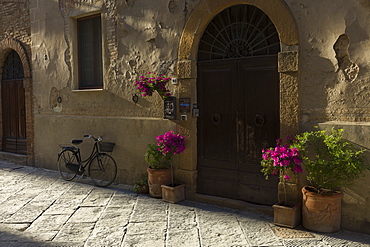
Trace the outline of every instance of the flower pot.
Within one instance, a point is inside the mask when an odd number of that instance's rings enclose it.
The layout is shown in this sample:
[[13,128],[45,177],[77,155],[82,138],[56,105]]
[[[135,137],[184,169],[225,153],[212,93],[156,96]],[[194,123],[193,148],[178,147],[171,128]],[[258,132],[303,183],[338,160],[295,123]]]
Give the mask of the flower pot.
[[177,203],[184,200],[185,198],[184,187],[186,186],[183,184],[179,184],[181,185],[173,185],[175,186],[167,185],[162,185],[162,200],[172,203]]
[[160,198],[162,197],[162,190],[161,185],[168,184],[172,183],[171,182],[171,169],[155,169],[147,168],[148,176],[149,194],[151,197]]
[[281,204],[275,204],[274,206],[273,204],[274,214],[274,224],[280,226],[288,227],[290,228],[294,228],[300,224],[301,222],[301,206],[300,204],[292,205],[292,206]]
[[311,186],[306,186],[302,188],[303,197],[302,214],[302,224],[306,229],[318,232],[336,232],[340,230],[341,216],[341,200],[343,196],[342,192],[336,191],[329,191],[329,190],[319,194],[315,188]]

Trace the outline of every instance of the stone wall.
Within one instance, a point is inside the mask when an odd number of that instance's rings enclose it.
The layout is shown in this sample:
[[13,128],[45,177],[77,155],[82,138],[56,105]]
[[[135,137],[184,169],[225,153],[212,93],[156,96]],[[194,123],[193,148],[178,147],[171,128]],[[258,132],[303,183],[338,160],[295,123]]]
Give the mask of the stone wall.
[[[28,0],[9,1],[5,0],[0,0],[0,81],[1,79],[1,74],[3,65],[8,54],[12,49],[16,51],[20,57],[23,65],[24,77],[23,83],[25,90],[25,103],[26,125],[27,147],[27,151],[26,164],[33,165],[34,161],[34,152],[33,145],[34,147],[33,109],[33,87],[30,61],[31,55],[31,38],[30,15],[29,9],[30,5]],[[2,118],[0,118],[0,132],[2,137]]]
[[0,19],[1,23],[0,30],[0,40],[8,38],[13,38],[18,40],[25,44],[30,45],[31,41],[30,36],[30,29],[29,6],[29,0],[22,0],[14,1],[4,0],[0,0],[1,12]]

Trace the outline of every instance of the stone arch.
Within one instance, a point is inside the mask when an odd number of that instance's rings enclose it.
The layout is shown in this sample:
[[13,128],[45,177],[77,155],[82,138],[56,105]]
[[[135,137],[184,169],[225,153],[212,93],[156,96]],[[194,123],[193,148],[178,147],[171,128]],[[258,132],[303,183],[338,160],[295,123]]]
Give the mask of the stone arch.
[[[204,31],[211,20],[219,13],[225,9],[234,5],[243,4],[247,4],[252,5],[262,10],[270,19],[273,23],[278,33],[281,44],[281,51],[278,55],[278,69],[280,80],[280,136],[285,136],[298,133],[298,61],[299,36],[297,24],[287,4],[282,0],[273,0],[269,1],[261,0],[221,0],[217,1],[211,0],[204,0],[199,3],[191,13],[186,23],[180,39],[178,54],[177,71],[177,76],[180,80],[182,87],[180,93],[180,97],[191,97],[196,102],[196,91],[197,69],[197,55],[200,40]],[[193,124],[194,128],[190,130],[193,134],[194,138],[191,139],[192,156],[185,162],[184,167],[187,172],[183,172],[184,178],[188,178],[189,189],[194,192],[196,191],[197,158],[196,121]],[[295,184],[287,192],[292,194],[292,201],[296,198],[299,200],[300,195]],[[279,187],[279,198],[283,195]]]
[[[26,115],[27,149],[27,156],[25,160],[23,159],[18,162],[33,164],[34,156],[34,151],[33,147],[34,139],[33,113],[32,94],[32,90],[33,88],[32,83],[32,79],[30,59],[30,51],[27,50],[26,45],[16,39],[12,39],[8,38],[0,41],[0,79],[1,81],[2,70],[6,58],[9,52],[12,50],[16,51],[19,56],[21,60],[24,72],[23,84],[25,91],[25,101]],[[2,128],[0,125],[0,129],[2,133]]]
[[296,23],[288,7],[283,0],[266,1],[262,0],[244,0],[234,1],[222,0],[216,2],[212,0],[207,0],[201,2],[193,11],[186,24],[180,40],[180,43],[178,57],[179,60],[192,60],[196,59],[197,49],[198,51],[198,44],[202,36],[202,34],[210,21],[219,13],[223,10],[231,6],[239,4],[248,4],[256,6],[264,12],[271,20],[274,24],[279,34],[280,41],[287,46],[299,45],[298,31]]
[[0,75],[2,72],[2,68],[4,64],[5,59],[10,50],[15,50],[18,54],[22,62],[24,73],[25,78],[31,77],[31,69],[29,60],[29,56],[26,50],[20,41],[19,41],[12,39],[6,39],[0,42]]

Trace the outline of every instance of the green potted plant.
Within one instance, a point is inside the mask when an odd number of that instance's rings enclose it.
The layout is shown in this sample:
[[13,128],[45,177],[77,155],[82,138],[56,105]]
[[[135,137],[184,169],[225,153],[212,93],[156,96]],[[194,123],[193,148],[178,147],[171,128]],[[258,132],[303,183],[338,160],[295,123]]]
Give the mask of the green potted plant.
[[[285,200],[273,205],[274,213],[274,224],[276,225],[288,227],[293,228],[300,224],[301,218],[301,206],[299,203],[291,202],[287,201],[286,185],[286,181],[291,180],[289,174],[297,174],[302,172],[302,160],[298,149],[287,145],[283,145],[280,137],[277,141],[276,146],[271,148],[262,150],[261,172],[264,174],[266,179],[272,175],[279,175],[280,179],[283,184]],[[289,136],[287,139],[290,140]]]
[[[154,144],[149,144],[145,155],[145,159],[149,166],[147,170],[148,172],[148,176],[149,192],[150,196],[155,197],[166,199],[167,191],[163,192],[165,189],[172,190],[168,188],[176,188],[180,194],[184,195],[184,185],[176,185],[174,182],[173,171],[171,159],[173,155],[183,153],[185,149],[185,137],[178,134],[174,134],[173,131],[170,131],[156,137],[158,143]],[[170,200],[166,200],[168,201],[174,202],[176,201]],[[182,199],[180,198],[176,202]]]
[[307,172],[307,179],[313,186],[304,186],[302,189],[303,196],[302,215],[302,225],[307,229],[320,232],[335,232],[340,229],[341,215],[341,199],[344,195],[339,191],[340,187],[350,185],[366,169],[370,169],[369,164],[365,162],[363,154],[364,150],[354,148],[349,141],[344,140],[342,135],[343,129],[320,130],[315,130],[297,135],[291,146],[298,149],[304,162],[304,168]]
[[137,90],[141,93],[142,97],[148,97],[153,95],[153,92],[157,91],[160,96],[164,99],[172,95],[171,94],[170,92],[166,87],[167,81],[168,83],[171,79],[162,74],[158,75],[156,73],[152,72],[148,72],[148,76],[140,76],[140,79],[135,83],[136,85]]
[[145,161],[148,163],[149,167],[147,168],[148,178],[149,191],[149,195],[153,197],[160,198],[162,197],[162,193],[161,184],[167,184],[171,182],[171,177],[170,160],[171,156],[165,156],[161,153],[156,144],[149,144],[147,150],[145,154]]
[[135,192],[139,193],[143,193],[147,194],[149,193],[148,180],[147,178],[141,178],[139,179],[135,182],[135,183],[133,188]]

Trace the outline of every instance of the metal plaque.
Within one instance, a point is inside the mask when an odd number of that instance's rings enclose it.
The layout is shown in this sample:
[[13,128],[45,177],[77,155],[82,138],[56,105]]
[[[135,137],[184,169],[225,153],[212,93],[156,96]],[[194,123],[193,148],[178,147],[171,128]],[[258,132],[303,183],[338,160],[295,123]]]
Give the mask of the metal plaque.
[[190,113],[190,98],[180,98],[179,100],[179,104],[180,112],[183,113]]
[[164,100],[164,119],[176,120],[176,97],[170,96],[165,99]]

